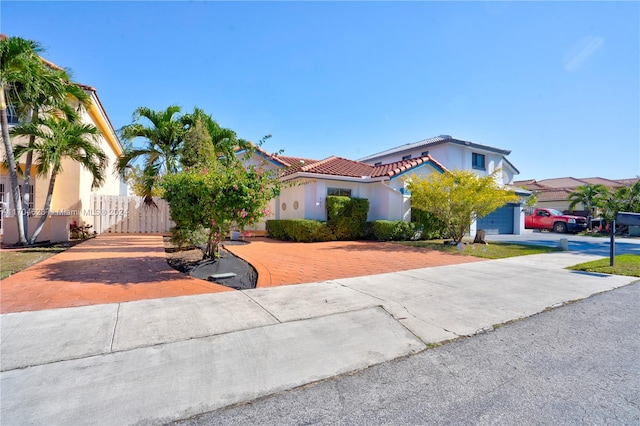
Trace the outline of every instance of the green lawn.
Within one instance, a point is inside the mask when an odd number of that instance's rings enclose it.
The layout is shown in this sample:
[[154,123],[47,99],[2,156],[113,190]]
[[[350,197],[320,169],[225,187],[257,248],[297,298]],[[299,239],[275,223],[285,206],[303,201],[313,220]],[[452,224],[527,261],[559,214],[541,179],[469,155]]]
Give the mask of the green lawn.
[[22,249],[3,249],[0,253],[0,279],[3,279],[11,275],[37,263],[54,255],[62,252],[69,248],[70,244],[57,244],[57,245],[46,247],[37,247]]
[[614,266],[610,267],[610,259],[606,258],[590,262],[580,264],[567,268],[573,270],[590,272],[640,277],[640,255],[628,254],[615,256]]
[[429,241],[409,241],[400,243],[408,246],[425,248],[455,254],[468,255],[490,259],[496,259],[527,255],[554,252],[559,251],[560,248],[517,244],[493,242],[487,245],[467,243],[462,251],[456,246],[444,244],[444,240],[431,240]]

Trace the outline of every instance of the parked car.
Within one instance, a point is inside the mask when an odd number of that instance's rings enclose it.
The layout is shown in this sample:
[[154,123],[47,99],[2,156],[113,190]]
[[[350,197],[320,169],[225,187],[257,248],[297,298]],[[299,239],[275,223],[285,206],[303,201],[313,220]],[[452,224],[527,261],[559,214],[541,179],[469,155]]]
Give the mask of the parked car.
[[574,233],[584,231],[587,227],[587,223],[586,218],[578,216],[566,215],[556,209],[538,208],[533,211],[533,214],[525,216],[525,228],[530,229],[541,229],[551,230],[555,232],[562,233],[570,232]]

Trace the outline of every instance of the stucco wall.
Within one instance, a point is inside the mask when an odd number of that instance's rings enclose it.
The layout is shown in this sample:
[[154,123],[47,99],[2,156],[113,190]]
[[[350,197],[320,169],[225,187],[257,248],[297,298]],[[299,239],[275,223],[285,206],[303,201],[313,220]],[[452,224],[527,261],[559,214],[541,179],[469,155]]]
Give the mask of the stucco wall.
[[[412,159],[422,156],[424,152],[428,152],[430,156],[449,170],[473,170],[480,175],[484,176],[491,173],[498,168],[502,169],[502,173],[497,178],[499,183],[504,184],[510,184],[513,182],[514,174],[512,169],[504,160],[502,155],[493,152],[480,149],[476,149],[451,143],[427,147],[421,147],[399,152],[372,160],[365,162],[369,164],[374,164],[379,162],[383,164],[392,162],[401,161],[403,156],[410,155]],[[485,155],[485,162],[486,170],[478,170],[472,168],[472,156],[473,152]]]

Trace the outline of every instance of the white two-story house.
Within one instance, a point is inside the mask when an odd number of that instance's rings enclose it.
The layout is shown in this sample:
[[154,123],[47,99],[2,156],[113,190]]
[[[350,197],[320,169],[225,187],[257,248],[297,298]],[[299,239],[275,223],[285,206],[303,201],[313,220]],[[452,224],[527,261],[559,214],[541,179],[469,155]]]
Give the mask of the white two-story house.
[[[370,206],[368,220],[411,220],[410,195],[406,190],[404,178],[412,173],[421,176],[458,169],[472,169],[483,176],[499,168],[498,180],[502,185],[510,186],[518,171],[506,158],[510,151],[455,139],[449,136],[440,136],[422,141],[393,148],[355,161],[333,156],[320,160],[270,154],[260,149],[256,150],[252,163],[266,162],[268,168],[279,170],[282,182],[287,182],[279,197],[271,202],[271,215],[268,219],[305,219],[326,220],[326,197],[330,195],[343,195],[368,199]],[[520,203],[502,207],[473,226],[470,232],[475,234],[475,229],[483,229],[490,233],[524,233],[524,217]],[[525,197],[529,193],[521,190],[519,194]],[[257,228],[264,229],[264,223]]]

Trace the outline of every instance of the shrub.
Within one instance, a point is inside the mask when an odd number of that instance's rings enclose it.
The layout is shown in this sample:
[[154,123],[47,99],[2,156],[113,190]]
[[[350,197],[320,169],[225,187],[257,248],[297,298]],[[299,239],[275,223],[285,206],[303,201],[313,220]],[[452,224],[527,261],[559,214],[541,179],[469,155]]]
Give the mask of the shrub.
[[445,222],[439,219],[434,215],[428,212],[412,207],[411,214],[412,218],[410,219],[422,229],[421,237],[423,240],[427,240],[445,238],[449,238],[450,236]]
[[267,234],[272,238],[286,241],[307,242],[332,241],[336,239],[331,230],[325,223],[316,220],[298,219],[292,219],[290,220],[268,220],[266,223]]
[[339,240],[345,240],[360,239],[364,237],[367,223],[367,216],[369,208],[369,203],[367,199],[346,197],[342,196],[327,196],[327,215],[328,219],[327,224],[335,236]]
[[418,227],[416,224],[403,221],[396,221],[380,220],[372,222],[373,236],[374,238],[380,241],[403,241],[415,239],[418,231]]
[[171,242],[181,249],[187,247],[199,247],[204,245],[207,243],[209,236],[209,229],[199,227],[195,230],[183,229],[177,227],[171,228]]

